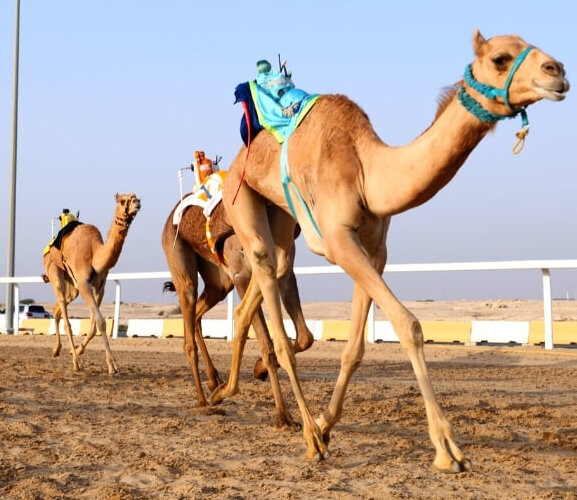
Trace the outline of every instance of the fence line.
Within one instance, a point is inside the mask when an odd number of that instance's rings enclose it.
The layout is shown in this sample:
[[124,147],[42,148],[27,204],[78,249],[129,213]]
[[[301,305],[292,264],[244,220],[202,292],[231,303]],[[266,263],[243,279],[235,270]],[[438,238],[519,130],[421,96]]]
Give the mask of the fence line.
[[[514,261],[476,262],[444,263],[403,264],[390,264],[386,266],[384,274],[410,272],[451,272],[474,271],[522,270],[540,270],[542,275],[543,305],[543,314],[545,337],[545,349],[553,349],[553,328],[551,282],[550,269],[577,269],[577,258],[567,260],[536,260]],[[153,272],[109,273],[107,280],[115,282],[115,301],[113,331],[113,337],[117,337],[120,314],[121,292],[121,282],[125,280],[160,279],[172,279],[168,271]],[[295,275],[330,274],[345,274],[339,266],[330,265],[328,266],[294,267]],[[19,305],[19,290],[18,285],[24,283],[42,283],[41,277],[0,277],[0,283],[14,283],[14,303]],[[233,306],[234,294],[229,292],[227,311],[228,332],[227,339],[232,340],[234,330],[233,319]],[[370,307],[368,321],[368,340],[373,342],[375,329],[374,310],[374,305]],[[18,325],[18,307],[14,308],[13,325]]]

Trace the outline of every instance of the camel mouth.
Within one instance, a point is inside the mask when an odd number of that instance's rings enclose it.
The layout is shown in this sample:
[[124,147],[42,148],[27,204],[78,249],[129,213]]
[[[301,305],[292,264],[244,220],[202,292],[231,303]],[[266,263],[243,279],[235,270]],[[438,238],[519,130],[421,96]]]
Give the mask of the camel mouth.
[[547,99],[553,101],[561,101],[565,99],[566,95],[569,90],[570,86],[568,80],[564,79],[560,79],[554,83],[545,83],[534,80],[533,85],[535,90],[542,98]]

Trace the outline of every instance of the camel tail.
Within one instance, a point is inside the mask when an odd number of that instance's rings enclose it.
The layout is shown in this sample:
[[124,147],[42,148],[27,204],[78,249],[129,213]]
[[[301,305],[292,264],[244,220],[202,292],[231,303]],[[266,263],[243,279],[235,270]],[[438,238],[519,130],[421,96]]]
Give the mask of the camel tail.
[[176,289],[173,282],[172,281],[168,281],[163,283],[163,292],[176,292]]

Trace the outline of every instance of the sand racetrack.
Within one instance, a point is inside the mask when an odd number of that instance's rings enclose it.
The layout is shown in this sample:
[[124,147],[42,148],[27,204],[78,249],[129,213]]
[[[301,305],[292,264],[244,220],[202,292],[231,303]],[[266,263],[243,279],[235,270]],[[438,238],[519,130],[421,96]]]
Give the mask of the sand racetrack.
[[[473,471],[456,475],[441,473],[432,468],[433,448],[428,436],[424,406],[406,355],[397,344],[369,344],[363,363],[349,386],[343,417],[331,435],[331,458],[321,463],[304,462],[305,444],[301,433],[275,429],[269,384],[252,379],[252,366],[258,355],[256,341],[249,341],[241,373],[241,393],[214,408],[197,409],[193,384],[179,339],[121,338],[110,341],[121,371],[113,377],[107,374],[101,339],[96,337],[83,356],[83,371],[73,374],[67,348],[59,358],[51,358],[52,336],[0,336],[0,499],[72,499],[287,498],[528,499],[577,499],[577,350],[566,347],[546,352],[540,347],[426,345],[425,350],[438,399],[454,426],[461,447],[473,463]],[[314,416],[326,407],[337,375],[343,342],[317,342],[308,352],[297,355],[300,377]],[[207,341],[222,377],[228,373],[231,345],[222,339]],[[294,417],[301,420],[284,371],[280,382]]]

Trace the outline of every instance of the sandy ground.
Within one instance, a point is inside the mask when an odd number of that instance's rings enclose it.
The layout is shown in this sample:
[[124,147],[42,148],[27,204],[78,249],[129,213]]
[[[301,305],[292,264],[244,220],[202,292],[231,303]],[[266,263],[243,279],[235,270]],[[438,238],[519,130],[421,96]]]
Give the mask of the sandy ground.
[[[0,499],[221,499],[360,499],[577,499],[577,350],[558,348],[548,352],[539,347],[425,345],[425,353],[438,399],[453,425],[461,447],[473,464],[473,471],[454,475],[433,470],[434,450],[428,436],[424,406],[407,356],[397,344],[370,344],[348,390],[343,416],[331,435],[331,458],[318,464],[304,461],[305,445],[301,432],[275,429],[269,384],[252,379],[251,372],[259,351],[255,341],[249,341],[241,372],[240,393],[215,408],[198,409],[192,380],[179,339],[120,338],[110,341],[121,371],[116,376],[107,375],[101,339],[96,338],[84,354],[82,372],[72,372],[69,354],[51,358],[52,336],[0,336]],[[343,342],[317,342],[308,352],[298,354],[298,370],[313,416],[326,408],[338,371]],[[223,378],[228,373],[231,345],[223,340],[208,340],[208,347]],[[280,375],[285,397],[294,417],[301,420],[285,374]],[[479,310],[511,312],[511,307],[494,306]]]

